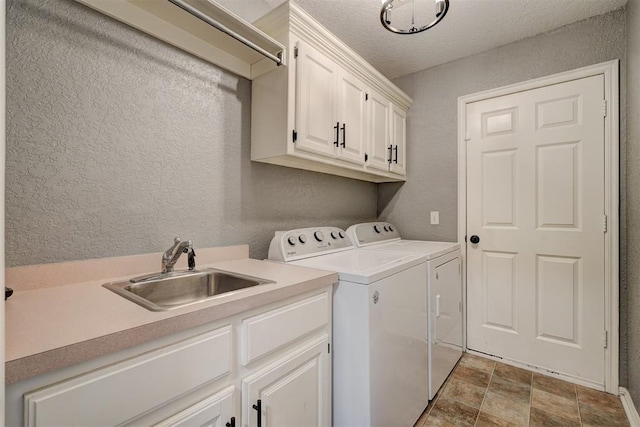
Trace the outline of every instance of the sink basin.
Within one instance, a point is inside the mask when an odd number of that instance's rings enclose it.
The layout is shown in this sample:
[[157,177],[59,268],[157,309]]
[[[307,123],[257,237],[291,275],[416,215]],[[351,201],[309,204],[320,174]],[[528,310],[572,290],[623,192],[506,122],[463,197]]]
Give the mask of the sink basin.
[[206,301],[220,295],[268,283],[274,283],[273,281],[217,270],[208,270],[175,272],[153,276],[146,280],[108,283],[102,286],[152,311],[162,311],[180,308],[189,305]]

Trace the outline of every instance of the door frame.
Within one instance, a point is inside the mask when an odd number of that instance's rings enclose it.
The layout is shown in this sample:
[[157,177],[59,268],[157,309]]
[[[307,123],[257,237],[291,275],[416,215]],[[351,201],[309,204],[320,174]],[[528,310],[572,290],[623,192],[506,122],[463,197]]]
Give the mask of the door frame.
[[466,150],[467,146],[466,113],[467,104],[492,98],[598,75],[604,75],[604,94],[606,102],[605,133],[605,150],[604,154],[605,166],[605,213],[608,222],[605,237],[605,329],[608,333],[608,341],[605,351],[605,391],[618,395],[619,382],[619,132],[619,59],[569,71],[464,96],[458,97],[458,241],[462,246],[463,315],[464,335],[463,339],[465,352],[467,340],[466,332],[467,320],[466,288],[467,284],[466,243],[467,194],[466,187],[467,171]]

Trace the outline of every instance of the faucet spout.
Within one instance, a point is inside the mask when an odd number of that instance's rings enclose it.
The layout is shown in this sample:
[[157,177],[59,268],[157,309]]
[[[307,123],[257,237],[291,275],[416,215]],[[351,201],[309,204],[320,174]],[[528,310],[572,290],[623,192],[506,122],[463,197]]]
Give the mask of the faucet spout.
[[189,253],[189,269],[192,270],[195,266],[195,261],[194,259],[195,255],[191,239],[183,242],[177,236],[174,240],[174,244],[163,254],[162,261],[162,273],[165,274],[173,271],[175,264],[182,254],[183,253]]

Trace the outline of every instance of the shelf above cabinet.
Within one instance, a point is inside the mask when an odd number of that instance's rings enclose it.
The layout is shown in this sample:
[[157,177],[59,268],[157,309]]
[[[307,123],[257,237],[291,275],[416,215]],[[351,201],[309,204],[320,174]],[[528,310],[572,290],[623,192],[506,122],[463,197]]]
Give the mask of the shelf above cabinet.
[[[242,42],[221,31],[179,7],[168,0],[75,0],[96,10],[220,67],[251,80],[279,66],[275,62],[254,50]],[[265,51],[269,55],[282,58],[282,65],[286,65],[287,54],[285,46],[226,9],[209,0],[181,0],[185,5],[212,19],[250,43]]]

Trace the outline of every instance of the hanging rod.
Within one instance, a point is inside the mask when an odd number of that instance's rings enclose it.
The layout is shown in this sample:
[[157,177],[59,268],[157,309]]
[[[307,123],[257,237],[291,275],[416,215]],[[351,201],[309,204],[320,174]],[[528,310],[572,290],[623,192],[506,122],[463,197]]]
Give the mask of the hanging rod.
[[170,2],[195,17],[221,31],[271,60],[275,62],[279,66],[283,64],[282,51],[275,55],[271,53],[234,31],[182,0],[167,0]]

